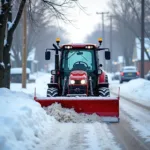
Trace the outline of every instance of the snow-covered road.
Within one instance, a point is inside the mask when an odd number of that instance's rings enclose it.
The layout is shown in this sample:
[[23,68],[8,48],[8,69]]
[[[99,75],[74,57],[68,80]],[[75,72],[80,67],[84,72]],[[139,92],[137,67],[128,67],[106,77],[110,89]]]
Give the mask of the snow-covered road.
[[[11,91],[4,89],[0,89],[0,126],[3,128],[0,131],[0,150],[22,150],[71,150],[114,150],[123,149],[150,150],[150,110],[129,101],[124,98],[120,98],[120,123],[110,124],[105,123],[101,122],[99,117],[94,115],[92,116],[83,116],[78,114],[73,111],[62,108],[57,105],[52,106],[55,111],[53,114],[49,114],[37,103],[33,99],[34,88],[37,87],[37,94],[40,96],[46,96],[47,83],[49,80],[49,74],[39,73],[36,77],[37,79],[35,84],[31,83],[27,85],[27,89],[22,89],[20,84],[11,84]],[[121,85],[117,82],[111,82],[111,91],[116,94],[120,85],[121,87],[121,94],[125,97],[130,98],[137,103],[145,102],[143,105],[149,104],[150,100],[147,92],[150,87],[149,82],[142,80],[138,81],[139,80],[129,83]],[[142,102],[136,99],[142,93],[146,94],[142,98]],[[59,117],[60,113],[63,114],[63,118],[61,121]],[[138,85],[138,91],[135,85],[131,85],[135,83]],[[129,93],[129,87],[132,91],[132,93]],[[66,118],[71,120],[66,122]],[[136,81],[140,82],[139,85]],[[56,120],[60,120],[59,122]]]
[[113,149],[117,150],[120,149],[116,144],[114,140],[113,136],[110,132],[106,124],[96,122],[98,123],[59,123],[55,126],[53,131],[48,131],[46,135],[43,138],[43,143],[39,145],[37,145],[36,149],[40,149],[39,150],[44,148],[46,150],[98,150],[111,149],[113,146]]

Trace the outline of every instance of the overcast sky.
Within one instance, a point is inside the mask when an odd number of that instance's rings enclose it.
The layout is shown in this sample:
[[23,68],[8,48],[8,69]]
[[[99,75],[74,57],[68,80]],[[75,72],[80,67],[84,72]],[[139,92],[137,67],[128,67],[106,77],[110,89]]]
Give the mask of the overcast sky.
[[[85,7],[86,7],[86,14],[78,8],[73,9],[70,14],[72,20],[73,18],[75,27],[74,26],[70,24],[63,26],[63,28],[64,26],[67,32],[68,30],[68,35],[65,35],[69,37],[70,41],[71,42],[75,43],[76,42],[80,42],[78,43],[84,42],[85,37],[92,32],[98,23],[101,23],[102,16],[101,15],[97,15],[96,12],[108,11],[108,4],[107,6],[108,0],[79,0],[81,5]],[[59,25],[62,26],[62,24]],[[58,33],[59,35],[59,32]]]

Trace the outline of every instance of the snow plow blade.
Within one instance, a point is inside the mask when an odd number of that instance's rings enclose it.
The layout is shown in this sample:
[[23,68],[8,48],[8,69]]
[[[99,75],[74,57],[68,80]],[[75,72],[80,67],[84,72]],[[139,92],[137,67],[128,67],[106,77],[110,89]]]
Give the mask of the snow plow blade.
[[102,121],[109,122],[119,122],[119,97],[113,97],[115,98],[107,97],[49,97],[45,98],[39,97],[34,97],[34,100],[39,103],[42,107],[46,107],[55,103],[59,103],[63,106],[62,107],[71,109],[72,107],[77,113],[94,114],[94,113],[100,116]]

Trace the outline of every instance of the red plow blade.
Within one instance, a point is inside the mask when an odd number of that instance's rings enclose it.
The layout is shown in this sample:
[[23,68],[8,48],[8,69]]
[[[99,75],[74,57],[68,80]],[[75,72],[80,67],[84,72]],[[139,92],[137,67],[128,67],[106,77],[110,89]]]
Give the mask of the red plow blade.
[[72,108],[78,113],[92,114],[95,113],[101,117],[103,117],[102,119],[103,121],[114,122],[119,122],[119,97],[115,97],[113,98],[109,97],[103,98],[105,97],[50,97],[44,98],[40,97],[36,97],[34,98],[36,102],[41,103],[39,104],[43,107],[46,107],[55,103],[60,103],[62,107],[67,108]]

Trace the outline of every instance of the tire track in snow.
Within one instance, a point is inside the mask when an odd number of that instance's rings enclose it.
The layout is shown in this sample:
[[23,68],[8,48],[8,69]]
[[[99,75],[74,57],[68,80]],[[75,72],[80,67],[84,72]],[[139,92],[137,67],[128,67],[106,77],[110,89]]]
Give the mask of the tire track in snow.
[[72,124],[74,127],[72,134],[70,136],[70,144],[67,150],[102,150],[111,150],[112,148],[112,146],[114,150],[120,150],[119,145],[116,143],[112,134],[108,128],[107,124],[105,123],[100,123],[96,122],[98,123],[92,123]]
[[112,134],[108,128],[107,124],[103,123],[97,123],[99,122],[95,123],[58,123],[52,127],[50,131],[46,131],[48,132],[44,135],[43,136],[43,143],[41,143],[34,149],[39,150],[85,150],[111,150],[113,146],[113,149],[116,150],[120,150],[119,146],[116,143]]
[[70,137],[70,145],[68,146],[68,150],[84,150],[88,148],[89,147],[89,143],[85,141],[87,140],[86,139],[85,135],[86,135],[88,131],[85,130],[85,124],[83,123],[79,124],[79,123],[77,124],[73,124],[75,127],[73,131],[71,136]]

